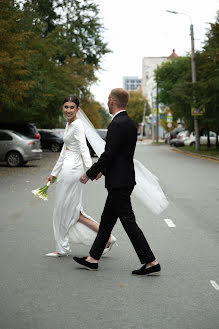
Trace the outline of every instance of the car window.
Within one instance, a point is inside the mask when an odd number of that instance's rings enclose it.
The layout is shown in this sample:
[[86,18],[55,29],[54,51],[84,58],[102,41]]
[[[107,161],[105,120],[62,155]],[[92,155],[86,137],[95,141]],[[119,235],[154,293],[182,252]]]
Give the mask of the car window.
[[13,140],[12,136],[5,132],[0,132],[0,141],[6,141]]
[[39,133],[41,137],[45,137],[46,135],[47,134],[43,131],[39,131]]
[[16,131],[13,131],[13,133],[20,137],[24,139],[30,139],[26,136],[25,136],[22,134]]
[[52,132],[48,131],[39,131],[40,135],[44,138],[48,138],[55,137],[61,138],[61,136],[57,133]]

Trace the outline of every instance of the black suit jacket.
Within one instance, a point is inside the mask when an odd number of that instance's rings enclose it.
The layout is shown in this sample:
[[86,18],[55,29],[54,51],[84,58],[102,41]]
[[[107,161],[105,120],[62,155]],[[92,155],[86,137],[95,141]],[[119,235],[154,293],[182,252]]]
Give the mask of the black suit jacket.
[[133,121],[128,116],[126,110],[116,115],[115,117],[109,125],[106,140],[105,150],[102,154],[99,159],[86,173],[88,177],[93,181],[100,172],[105,173],[105,186],[107,189],[120,188],[132,187],[136,184],[135,179],[135,175],[133,159],[136,145],[137,137],[137,129]]

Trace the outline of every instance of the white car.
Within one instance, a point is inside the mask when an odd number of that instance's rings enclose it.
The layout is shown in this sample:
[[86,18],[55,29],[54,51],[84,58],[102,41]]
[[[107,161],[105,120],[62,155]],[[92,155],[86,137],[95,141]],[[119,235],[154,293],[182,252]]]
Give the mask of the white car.
[[42,151],[40,145],[40,139],[29,138],[17,132],[10,130],[0,129],[0,161],[6,161],[9,167],[13,167],[22,166],[29,161],[36,160],[40,160],[42,157]]
[[[184,145],[188,146],[195,145],[195,133],[193,132],[191,132],[189,136],[185,138],[184,143]],[[200,136],[200,144],[203,145],[207,145],[207,142],[208,138],[206,133]],[[210,143],[212,144],[216,144],[216,133],[210,131]]]

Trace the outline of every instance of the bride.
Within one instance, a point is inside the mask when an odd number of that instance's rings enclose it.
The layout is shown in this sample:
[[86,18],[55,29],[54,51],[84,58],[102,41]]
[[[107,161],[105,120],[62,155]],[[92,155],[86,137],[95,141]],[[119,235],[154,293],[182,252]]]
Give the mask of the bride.
[[[56,244],[56,251],[51,253],[46,254],[46,256],[55,257],[65,256],[71,253],[71,244],[80,243],[87,245],[92,245],[99,228],[99,224],[84,212],[82,205],[82,194],[83,184],[80,183],[79,178],[84,172],[84,166],[88,169],[93,165],[87,145],[82,121],[76,116],[79,108],[79,99],[75,96],[67,96],[63,103],[63,112],[67,120],[67,124],[65,130],[63,138],[64,142],[62,150],[58,159],[47,181],[52,184],[54,177],[58,177],[56,183],[55,203],[53,213],[53,224],[54,236]],[[105,248],[105,253],[109,251],[117,239],[112,234]]]

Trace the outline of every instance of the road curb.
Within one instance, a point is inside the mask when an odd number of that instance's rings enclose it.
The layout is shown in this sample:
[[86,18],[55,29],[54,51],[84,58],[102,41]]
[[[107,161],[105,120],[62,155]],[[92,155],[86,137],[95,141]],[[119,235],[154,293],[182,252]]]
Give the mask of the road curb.
[[171,150],[172,151],[188,155],[193,157],[205,159],[210,161],[217,162],[219,163],[219,158],[205,155],[200,154],[188,151],[184,151],[179,149],[173,148],[169,150]]

